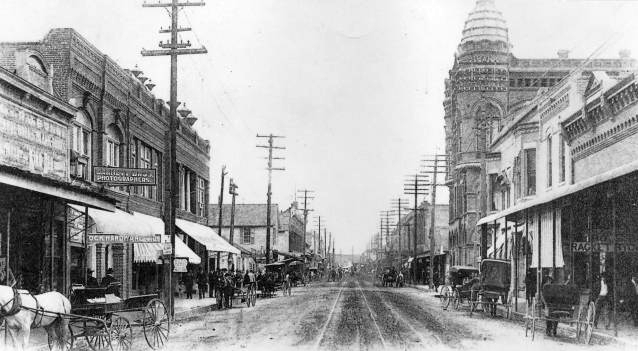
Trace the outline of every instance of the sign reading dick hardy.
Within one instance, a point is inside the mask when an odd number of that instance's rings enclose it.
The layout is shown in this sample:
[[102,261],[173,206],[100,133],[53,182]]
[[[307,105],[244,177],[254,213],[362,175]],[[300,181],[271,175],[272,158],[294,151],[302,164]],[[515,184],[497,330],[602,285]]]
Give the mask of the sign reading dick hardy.
[[123,185],[147,185],[151,186],[156,185],[157,180],[156,169],[136,168],[101,167],[93,167],[93,180],[97,183],[106,183],[116,185],[116,184]]

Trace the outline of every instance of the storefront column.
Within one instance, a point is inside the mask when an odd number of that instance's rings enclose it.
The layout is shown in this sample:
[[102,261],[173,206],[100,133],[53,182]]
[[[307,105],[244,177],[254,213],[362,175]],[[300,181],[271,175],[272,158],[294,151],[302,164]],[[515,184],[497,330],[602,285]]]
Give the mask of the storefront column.
[[496,225],[497,223],[495,219],[493,223],[493,227],[492,234],[493,232],[492,238],[493,258],[496,259],[496,243],[497,229]]
[[517,312],[518,310],[519,281],[518,262],[519,243],[518,226],[518,214],[515,219],[514,226],[514,232],[512,237],[513,239],[512,256],[514,271],[514,287],[513,291],[514,299],[514,311]]
[[96,250],[96,270],[95,268],[96,280],[97,278],[99,282],[103,276],[103,261],[104,257],[103,250],[103,244],[95,244]]
[[614,182],[611,182],[609,191],[611,194],[611,199],[612,233],[612,239],[611,246],[613,251],[612,268],[613,294],[612,298],[613,302],[613,312],[614,334],[617,338],[618,335],[617,320],[617,296],[618,298],[617,289],[617,272],[616,268],[617,264],[617,251],[616,247],[617,235],[617,225],[616,216],[617,212],[616,193],[615,189],[616,185]]
[[555,201],[553,202],[552,203],[552,280],[553,278],[556,282],[556,205]]
[[541,218],[542,208],[537,208],[537,217],[538,221],[537,230],[537,253],[537,302],[541,301],[540,296],[541,298],[542,280],[543,276],[542,275],[542,270],[541,247],[541,230],[542,226]]
[[525,209],[525,241],[526,245],[525,252],[524,257],[525,255],[525,269],[526,275],[529,268],[528,250],[529,240],[528,228],[529,222],[529,218],[528,211],[529,210]]

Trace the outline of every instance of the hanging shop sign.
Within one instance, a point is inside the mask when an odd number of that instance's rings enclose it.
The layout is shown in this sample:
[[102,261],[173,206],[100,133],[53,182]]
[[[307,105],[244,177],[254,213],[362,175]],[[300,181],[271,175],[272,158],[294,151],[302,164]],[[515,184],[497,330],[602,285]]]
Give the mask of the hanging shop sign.
[[88,234],[88,243],[92,244],[93,243],[111,244],[112,243],[161,243],[161,235],[138,235],[132,234],[128,235],[124,234],[103,234],[100,233],[96,234]]
[[129,168],[107,167],[95,166],[97,167],[93,167],[93,181],[97,183],[107,183],[113,185],[142,185],[153,186],[157,184],[157,171],[153,168]]
[[587,253],[592,252],[608,252],[631,253],[638,253],[638,244],[630,243],[617,243],[613,246],[611,243],[601,242],[571,242],[571,248],[572,252],[583,252]]
[[188,259],[182,258],[176,258],[173,260],[174,268],[173,272],[178,273],[183,273],[187,272],[187,269]]
[[162,251],[163,255],[171,255],[172,253],[172,244],[169,242],[165,242],[163,246],[163,250]]

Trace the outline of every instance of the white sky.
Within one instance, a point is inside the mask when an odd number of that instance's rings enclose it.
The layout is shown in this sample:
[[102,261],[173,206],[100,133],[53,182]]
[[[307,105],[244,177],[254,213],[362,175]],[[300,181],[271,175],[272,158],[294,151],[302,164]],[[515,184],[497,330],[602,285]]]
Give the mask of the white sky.
[[[321,214],[337,241],[337,249],[361,251],[378,227],[379,211],[390,208],[390,199],[401,195],[404,175],[415,172],[423,155],[443,150],[443,82],[451,65],[465,19],[476,1],[472,0],[208,0],[206,6],[186,9],[180,20],[181,26],[193,26],[194,32],[181,34],[184,39],[208,47],[209,55],[180,57],[179,97],[200,118],[195,127],[212,143],[211,180],[211,200],[217,202],[220,166],[225,163],[240,187],[238,203],[266,202],[265,150],[256,148],[256,132],[286,135],[284,152],[286,172],[275,172],[273,186],[274,200],[283,208],[293,200],[296,189],[315,189],[314,215]],[[167,38],[156,31],[171,24],[163,9],[142,9],[140,0],[0,0],[0,41],[39,40],[52,27],[72,27],[126,69],[137,64],[156,84],[155,95],[168,99],[169,58],[141,58],[140,48],[155,49],[158,42]],[[555,57],[557,49],[570,49],[572,57],[586,57],[609,38],[613,39],[600,57],[617,57],[620,48],[630,48],[638,56],[637,1],[496,0],[508,23],[514,54],[519,57]]]

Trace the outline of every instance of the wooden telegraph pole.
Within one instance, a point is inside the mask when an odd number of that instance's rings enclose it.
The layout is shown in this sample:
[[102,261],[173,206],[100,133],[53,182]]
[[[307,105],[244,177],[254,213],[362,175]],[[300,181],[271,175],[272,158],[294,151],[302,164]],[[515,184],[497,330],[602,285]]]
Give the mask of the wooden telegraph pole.
[[393,199],[391,202],[392,205],[397,206],[397,211],[398,219],[396,225],[398,236],[398,241],[399,249],[398,247],[399,259],[399,265],[401,268],[402,262],[402,243],[401,232],[402,234],[401,225],[401,212],[404,206],[408,204],[408,201],[404,199],[398,198],[397,199]]
[[425,164],[425,170],[419,173],[424,174],[431,175],[431,189],[432,193],[431,197],[430,230],[429,237],[430,235],[430,270],[429,285],[432,290],[434,287],[434,260],[436,244],[435,233],[436,235],[436,191],[438,186],[445,186],[445,182],[439,183],[438,180],[438,175],[442,174],[445,175],[447,167],[446,155],[440,154],[435,154],[424,160]]
[[[427,195],[427,187],[426,189],[428,179],[427,175],[420,174],[415,174],[406,176],[404,187],[404,194],[414,196],[413,219],[413,256],[416,260],[417,253],[417,249],[418,217],[418,195]],[[416,281],[418,277],[416,277],[417,272],[412,272]]]
[[[223,217],[223,206],[224,190],[224,186],[225,176],[229,173],[226,171],[226,167],[224,164],[221,171],[221,185],[220,192],[218,200],[218,235],[222,237]],[[216,255],[216,269],[219,269],[221,257],[219,250]]]
[[314,199],[314,197],[310,196],[308,196],[309,193],[313,193],[315,191],[305,189],[304,190],[300,190],[297,192],[303,193],[304,201],[303,206],[304,223],[303,230],[304,230],[303,237],[303,253],[305,256],[306,252],[306,239],[308,212],[313,211],[313,210],[308,208],[308,199]]
[[272,185],[272,170],[280,171],[284,171],[286,168],[277,168],[273,167],[273,160],[282,160],[285,158],[277,157],[273,157],[273,149],[285,150],[285,147],[274,146],[274,138],[284,138],[284,136],[277,136],[272,134],[268,135],[261,135],[257,134],[257,138],[267,138],[268,141],[268,145],[257,145],[258,148],[264,148],[268,149],[268,158],[267,156],[268,164],[267,168],[268,172],[268,182],[266,218],[267,218],[266,245],[266,263],[270,263],[270,255],[271,247],[270,249],[271,237],[271,207]]
[[229,241],[231,245],[233,244],[234,236],[234,229],[235,209],[235,200],[237,195],[238,195],[237,191],[238,187],[236,183],[235,184],[233,178],[230,178],[229,190],[229,194],[232,195],[231,210],[230,226]]
[[190,28],[178,28],[178,13],[181,8],[189,6],[203,6],[205,2],[181,2],[173,0],[169,3],[154,3],[150,4],[144,3],[143,7],[163,8],[169,10],[171,19],[171,27],[165,30],[160,28],[160,33],[170,33],[172,39],[167,43],[159,42],[160,50],[141,50],[141,56],[170,56],[170,94],[169,133],[169,160],[167,176],[167,185],[165,193],[164,210],[165,233],[170,236],[171,244],[171,252],[169,264],[164,264],[165,269],[169,268],[166,276],[169,283],[164,285],[164,297],[168,299],[171,318],[174,318],[174,303],[173,299],[174,283],[172,276],[175,253],[175,220],[179,186],[176,156],[176,134],[179,121],[177,115],[177,59],[178,55],[207,54],[206,48],[190,49],[190,42],[178,42],[178,32],[183,32],[191,30]]

